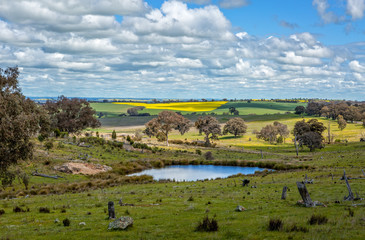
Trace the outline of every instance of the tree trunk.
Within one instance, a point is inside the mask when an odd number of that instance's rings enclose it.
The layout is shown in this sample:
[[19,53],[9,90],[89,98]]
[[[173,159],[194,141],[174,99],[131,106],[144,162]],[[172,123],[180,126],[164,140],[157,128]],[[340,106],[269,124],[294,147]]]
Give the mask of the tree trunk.
[[208,147],[210,146],[209,135],[206,135],[205,140],[205,146]]
[[297,140],[297,136],[295,136],[294,142],[296,150],[296,155],[298,158],[298,149]]
[[344,178],[346,182],[347,187],[349,192],[349,196],[346,197],[345,195],[344,200],[348,200],[350,201],[354,200],[354,196],[350,186],[348,180],[346,176],[345,169],[344,172]]
[[286,199],[287,192],[287,188],[285,185],[283,188],[281,199],[284,200]]
[[109,219],[115,219],[115,212],[114,203],[113,201],[109,201],[108,204],[108,211]]
[[298,190],[301,196],[306,207],[313,207],[314,205],[313,201],[312,201],[305,185],[303,182],[297,182],[296,185],[297,183]]
[[328,122],[328,144],[332,143],[331,142],[331,137],[330,126],[330,122]]
[[166,135],[166,145],[169,146],[168,137],[168,133],[164,134]]

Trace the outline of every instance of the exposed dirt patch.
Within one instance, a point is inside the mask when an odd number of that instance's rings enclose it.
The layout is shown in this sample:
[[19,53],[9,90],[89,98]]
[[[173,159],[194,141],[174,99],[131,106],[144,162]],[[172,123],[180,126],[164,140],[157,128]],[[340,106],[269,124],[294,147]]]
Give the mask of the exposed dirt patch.
[[70,162],[64,164],[60,166],[55,166],[54,169],[61,172],[75,174],[80,174],[91,175],[112,170],[112,168],[108,166],[104,165],[87,163],[81,162]]

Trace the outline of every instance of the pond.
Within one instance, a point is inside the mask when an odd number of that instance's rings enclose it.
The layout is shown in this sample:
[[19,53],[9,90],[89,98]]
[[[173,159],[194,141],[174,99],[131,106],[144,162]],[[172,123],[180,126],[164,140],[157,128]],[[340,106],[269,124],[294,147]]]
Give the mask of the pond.
[[174,165],[172,166],[168,166],[164,168],[158,169],[151,169],[145,170],[141,172],[128,175],[129,176],[151,175],[155,179],[153,180],[168,179],[178,181],[194,181],[208,179],[223,178],[240,173],[245,175],[254,173],[257,171],[261,171],[265,170],[264,168],[252,167],[227,166],[205,165]]

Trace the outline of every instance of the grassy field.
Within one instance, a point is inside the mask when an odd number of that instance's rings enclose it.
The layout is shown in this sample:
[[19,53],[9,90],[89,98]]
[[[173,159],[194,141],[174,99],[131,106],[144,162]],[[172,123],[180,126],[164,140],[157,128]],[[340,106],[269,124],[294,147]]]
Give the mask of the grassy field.
[[[114,178],[112,174],[97,179],[84,176],[57,180],[35,177],[31,178],[30,189],[36,190],[66,188],[70,191],[62,194],[50,194],[46,193],[32,194],[28,197],[20,195],[15,199],[0,200],[0,206],[5,212],[0,218],[0,230],[2,238],[13,239],[94,239],[100,238],[109,239],[319,239],[354,239],[362,239],[365,234],[365,201],[361,200],[354,202],[344,201],[343,197],[348,194],[344,181],[339,180],[345,168],[348,176],[361,177],[361,169],[365,163],[364,143],[352,143],[347,145],[333,145],[330,151],[305,152],[301,154],[301,158],[284,158],[272,156],[264,161],[282,161],[288,164],[312,166],[310,170],[279,171],[247,177],[240,176],[210,181],[186,182],[158,182],[139,184],[116,183],[113,187],[104,184]],[[199,159],[205,161],[202,156],[192,153],[175,153],[171,150],[155,154],[123,151],[115,149],[110,151],[96,146],[91,150],[69,145],[62,148],[57,147],[51,151],[49,156],[60,161],[79,152],[87,152],[96,156],[102,151],[104,156],[90,160],[115,166],[127,161],[136,162],[142,159],[149,161],[160,159],[172,160],[191,159]],[[134,220],[134,226],[126,231],[108,231],[107,206],[108,201],[115,201],[117,216],[131,216]],[[312,199],[324,203],[326,207],[305,208],[295,203],[301,198],[296,188],[296,181],[301,181],[306,173],[315,183],[307,186]],[[217,232],[208,233],[195,231],[196,224],[206,216],[217,219],[219,228]],[[215,149],[214,154],[217,161],[242,157],[249,153],[236,154],[230,150]],[[364,179],[350,180],[352,190],[361,197],[365,197]],[[280,218],[284,224],[280,231],[268,231],[268,221],[274,218]],[[311,225],[307,222],[313,214],[325,216],[329,221],[322,225]],[[280,200],[282,187],[286,185],[289,189],[287,200]],[[242,187],[239,182],[243,177],[251,180],[249,187]],[[90,189],[81,190],[80,186],[85,181],[94,183]],[[246,208],[245,212],[234,212],[237,204]],[[17,206],[30,211],[14,213],[13,208]],[[118,206],[118,201],[122,198],[124,203],[134,204],[134,206]],[[70,227],[64,227],[62,222],[67,217],[71,222]],[[50,213],[39,213],[40,206],[50,209]],[[54,162],[43,166],[42,171],[53,168]],[[33,167],[41,162],[40,157],[44,156],[40,151]],[[15,185],[15,192],[21,186]],[[258,154],[254,159],[259,160]],[[54,222],[57,218],[61,222]],[[86,225],[79,225],[82,221]]]
[[[326,144],[325,148],[311,153],[307,148],[300,149],[298,158],[290,135],[283,144],[272,144],[257,139],[253,132],[276,120],[288,125],[289,130],[293,129],[294,124],[303,118],[294,114],[265,114],[267,109],[285,112],[293,110],[294,105],[265,102],[261,103],[228,103],[213,111],[227,112],[231,104],[244,112],[252,105],[256,115],[243,115],[249,129],[244,136],[235,138],[231,135],[220,136],[215,148],[198,147],[182,144],[172,144],[168,147],[152,138],[143,135],[142,142],[151,146],[153,150],[126,150],[109,143],[102,144],[92,143],[90,149],[71,144],[73,139],[54,139],[54,147],[48,152],[38,140],[33,140],[37,150],[33,161],[21,162],[14,171],[21,170],[29,174],[36,170],[49,175],[59,175],[65,178],[55,179],[31,176],[28,191],[17,179],[12,186],[0,190],[0,217],[0,239],[190,239],[365,239],[365,177],[360,170],[365,168],[365,143],[359,141],[361,133],[365,131],[361,124],[349,124],[342,132],[338,128],[336,122],[318,118],[327,127],[329,122],[334,139],[339,139],[338,143]],[[246,176],[233,176],[229,178],[191,182],[158,182],[147,176],[135,177],[127,177],[126,174],[150,168],[160,168],[164,166],[178,164],[205,164],[243,166],[256,166],[277,170]],[[122,142],[127,134],[133,135],[137,130],[143,130],[142,122],[154,117],[116,117],[129,106],[93,104],[96,109],[109,112],[107,116],[101,120],[110,122],[99,129],[88,129],[86,132],[97,131],[108,140],[114,128],[118,134],[118,140]],[[90,156],[85,162],[93,164],[104,164],[112,167],[112,171],[92,176],[67,174],[55,171],[53,167],[75,160],[80,161],[80,156]],[[125,231],[108,231],[107,205],[109,201],[114,201],[117,217],[130,215],[134,220],[134,226]],[[305,208],[296,203],[301,199],[295,183],[303,180],[305,175],[314,180],[314,184],[307,184],[311,199],[323,203],[326,207]],[[196,225],[206,216],[217,219],[219,229],[215,232],[195,232]],[[181,140],[189,142],[204,139],[193,127],[189,132],[182,136],[176,132],[170,133],[169,140]],[[341,178],[345,169],[348,177],[360,178],[349,180],[353,193],[363,199],[355,201],[344,201],[344,197],[348,195],[346,184]],[[269,219],[280,219],[284,226],[278,231],[268,231]],[[321,225],[311,225],[308,220],[314,215],[320,215],[328,221]],[[222,125],[230,118],[237,116],[225,115],[217,115]],[[286,200],[280,200],[283,186],[289,187]],[[241,187],[241,180],[245,178],[250,179],[249,187]],[[210,150],[215,160],[206,160],[204,154]],[[71,221],[70,227],[64,227],[62,221],[67,218]],[[118,206],[119,199],[134,206]],[[237,205],[243,206],[246,210],[242,212],[235,212]],[[49,209],[51,213],[40,213],[40,206]],[[198,115],[185,115],[193,121]],[[13,212],[15,206],[26,212]],[[128,119],[128,124],[119,122]]]

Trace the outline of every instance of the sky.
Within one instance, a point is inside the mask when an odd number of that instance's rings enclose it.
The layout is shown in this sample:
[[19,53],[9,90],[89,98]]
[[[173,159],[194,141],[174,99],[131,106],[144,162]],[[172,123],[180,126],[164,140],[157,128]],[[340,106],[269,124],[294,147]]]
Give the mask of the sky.
[[217,99],[296,98],[309,98],[365,100],[365,0],[173,0],[61,0],[57,1],[41,0],[0,0],[0,68],[18,66],[20,70],[19,81],[23,94],[29,97],[50,96],[124,98],[174,98],[187,99],[213,98]]

